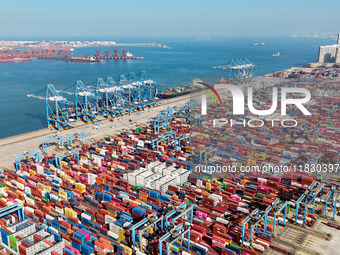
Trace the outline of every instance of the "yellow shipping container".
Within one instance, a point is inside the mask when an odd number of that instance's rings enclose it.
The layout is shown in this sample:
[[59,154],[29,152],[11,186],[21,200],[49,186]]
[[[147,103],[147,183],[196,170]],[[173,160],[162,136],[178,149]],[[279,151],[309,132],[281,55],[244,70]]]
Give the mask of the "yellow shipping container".
[[52,188],[51,187],[47,185],[43,185],[43,189],[50,191],[51,191]]
[[64,208],[64,212],[66,217],[70,217],[75,218],[75,212],[70,208]]
[[118,237],[120,242],[125,241],[125,235],[124,234],[125,232],[123,228],[119,227],[118,232]]
[[124,248],[124,252],[129,255],[132,255],[132,249],[129,247],[125,245],[121,244],[119,245],[122,246]]
[[29,174],[31,175],[35,175],[36,173],[37,172],[31,169],[29,169]]
[[247,160],[247,165],[252,166],[256,165],[256,161],[254,160]]

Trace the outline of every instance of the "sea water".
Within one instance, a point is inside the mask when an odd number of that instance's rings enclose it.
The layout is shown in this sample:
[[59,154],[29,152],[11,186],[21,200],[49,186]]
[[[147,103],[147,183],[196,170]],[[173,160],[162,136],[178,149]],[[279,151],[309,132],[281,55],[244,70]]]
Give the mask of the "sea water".
[[[133,72],[137,74],[143,70],[147,72],[151,78],[162,84],[161,91],[167,88],[189,84],[192,78],[203,77],[218,78],[222,77],[227,78],[229,74],[227,70],[213,69],[212,67],[229,63],[232,59],[247,58],[261,68],[257,71],[259,75],[273,72],[317,61],[318,49],[319,45],[335,43],[330,39],[300,38],[253,38],[243,37],[241,38],[215,38],[200,40],[193,38],[126,38],[116,39],[117,42],[154,42],[168,45],[171,49],[159,48],[125,47],[118,47],[120,55],[123,48],[137,56],[143,56],[143,60],[112,60],[99,63],[80,63],[49,60],[35,60],[23,62],[0,63],[0,138],[1,138],[39,129],[46,127],[46,116],[45,101],[27,97],[27,94],[46,96],[46,84],[53,84],[57,89],[74,92],[77,79],[82,81],[86,86],[95,86],[97,78],[101,77],[105,80],[108,75],[115,79],[119,79],[120,75],[125,75]],[[75,55],[94,55],[97,48],[92,46],[87,48],[75,48]],[[265,42],[266,46],[251,46],[250,43]],[[84,38],[81,40],[110,40],[106,38]],[[54,38],[58,40],[74,40],[78,38]],[[280,52],[280,57],[273,57],[272,53]],[[97,47],[105,54],[106,47]],[[114,47],[109,48],[112,55]],[[32,38],[21,38],[28,40]]]

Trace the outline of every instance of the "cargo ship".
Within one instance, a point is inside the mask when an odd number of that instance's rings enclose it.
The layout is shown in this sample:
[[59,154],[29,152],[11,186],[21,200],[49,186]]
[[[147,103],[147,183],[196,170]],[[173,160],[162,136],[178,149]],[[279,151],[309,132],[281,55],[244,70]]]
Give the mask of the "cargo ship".
[[261,42],[263,43],[250,43],[250,46],[265,46],[265,43]]
[[88,56],[88,57],[80,55],[81,56],[78,56],[70,57],[70,61],[73,62],[99,62],[99,60],[95,59],[96,58],[92,56]]
[[[180,87],[170,88],[166,89],[163,93],[159,94],[162,99],[169,99],[180,96],[186,95],[192,92],[196,92],[200,90],[201,85],[199,84],[204,81],[200,79],[195,79],[197,80],[193,81],[193,85],[185,85]],[[224,84],[228,84],[230,81],[227,79],[222,78],[218,80],[216,79],[209,80],[207,83],[215,84],[217,83]]]
[[66,49],[60,50],[58,52],[58,54],[70,54],[74,53],[74,49],[72,48],[68,49]]
[[28,57],[12,57],[14,58],[8,57],[10,58],[0,58],[0,62],[12,62],[27,61],[32,60],[32,58]]
[[117,59],[126,60],[130,60],[143,59],[143,57],[138,57],[133,55],[132,53],[125,50],[122,51],[122,55],[119,55],[118,50],[119,49],[115,49],[113,50],[114,54],[112,55],[110,55],[110,51],[109,49],[105,50],[105,55],[101,55],[101,53],[100,49],[97,49],[94,57],[95,59],[110,60],[119,60]]
[[199,90],[195,88],[192,87],[194,86],[189,85],[185,85],[181,87],[169,88],[159,95],[163,99],[168,99],[180,96],[186,95],[190,93]]

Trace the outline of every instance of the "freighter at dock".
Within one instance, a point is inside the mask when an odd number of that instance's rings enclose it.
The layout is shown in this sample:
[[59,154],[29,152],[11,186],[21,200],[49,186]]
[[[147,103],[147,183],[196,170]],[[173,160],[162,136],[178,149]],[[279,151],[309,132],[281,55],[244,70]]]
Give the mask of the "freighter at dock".
[[7,57],[5,58],[0,58],[0,62],[13,62],[24,61],[28,61],[33,59],[29,57]]
[[110,51],[109,49],[105,50],[105,55],[101,55],[101,53],[100,49],[97,49],[96,52],[95,59],[111,60],[118,59],[128,60],[143,59],[143,57],[138,57],[133,55],[132,53],[128,52],[125,50],[122,51],[122,55],[119,55],[118,52],[119,52],[118,49],[114,49],[114,55],[110,55]]
[[186,95],[190,93],[194,90],[192,85],[185,85],[181,87],[171,88],[169,88],[166,90],[161,94],[160,95],[162,99],[168,99],[180,96]]
[[73,62],[99,62],[103,60],[97,59],[95,57],[91,56],[83,56],[81,55],[79,56],[70,57],[70,61]]

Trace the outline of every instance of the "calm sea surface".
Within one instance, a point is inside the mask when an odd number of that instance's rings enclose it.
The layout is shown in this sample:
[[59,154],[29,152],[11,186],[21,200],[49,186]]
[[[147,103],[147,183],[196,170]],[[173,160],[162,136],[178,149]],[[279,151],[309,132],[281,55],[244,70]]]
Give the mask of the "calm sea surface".
[[[166,44],[172,49],[128,47],[125,49],[137,56],[143,56],[144,60],[112,61],[100,63],[69,63],[61,61],[36,60],[24,62],[8,63],[0,63],[0,138],[35,130],[45,128],[45,101],[36,99],[28,98],[26,94],[46,95],[46,84],[53,84],[56,88],[74,92],[76,80],[82,80],[85,85],[94,85],[98,77],[106,78],[108,75],[117,80],[120,75],[132,72],[138,73],[144,70],[155,80],[164,85],[163,89],[182,85],[190,83],[190,79],[198,77],[207,77],[216,78],[229,76],[226,70],[211,68],[217,65],[229,63],[233,59],[246,58],[262,68],[257,71],[260,75],[316,61],[319,45],[335,43],[330,39],[290,38],[223,38],[199,41],[193,39],[159,38],[120,38],[117,42],[153,42]],[[75,54],[94,55],[96,48],[75,48]],[[267,46],[250,46],[249,43],[265,42]],[[106,38],[85,38],[79,40],[110,40]],[[280,52],[281,56],[277,57],[271,57],[274,52]],[[101,47],[103,55],[106,47]],[[19,38],[24,39],[42,39],[40,38]],[[62,38],[66,40],[71,40],[76,38]],[[122,47],[118,47],[121,55]],[[60,38],[50,38],[52,39],[61,40]],[[109,48],[113,52],[113,48]]]

